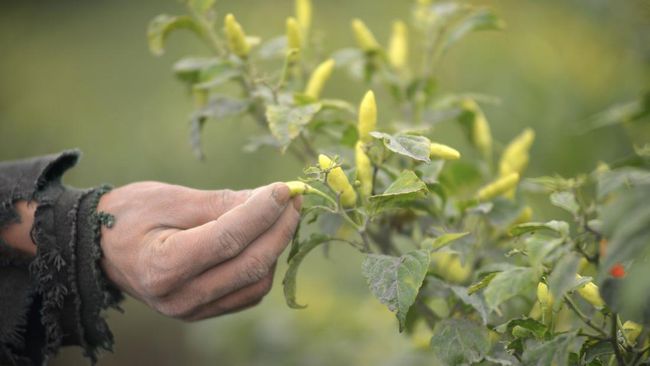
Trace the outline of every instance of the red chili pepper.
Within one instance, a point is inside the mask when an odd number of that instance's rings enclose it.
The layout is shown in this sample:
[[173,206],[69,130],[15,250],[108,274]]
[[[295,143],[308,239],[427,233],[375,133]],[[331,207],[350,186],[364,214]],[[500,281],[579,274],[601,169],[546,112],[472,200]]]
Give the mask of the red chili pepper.
[[616,278],[621,278],[625,276],[625,270],[622,264],[618,263],[617,263],[611,267],[610,272],[611,275]]

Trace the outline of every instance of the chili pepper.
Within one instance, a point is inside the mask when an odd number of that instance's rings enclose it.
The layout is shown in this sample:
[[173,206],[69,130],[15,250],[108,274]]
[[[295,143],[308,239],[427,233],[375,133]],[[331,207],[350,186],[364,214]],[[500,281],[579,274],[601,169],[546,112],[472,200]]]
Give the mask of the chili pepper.
[[446,251],[437,251],[432,253],[431,254],[431,259],[435,264],[435,272],[440,276],[451,283],[462,284],[468,280],[472,273],[472,266],[468,263],[463,264],[458,255],[454,253]]
[[330,158],[322,154],[319,157],[319,165],[322,170],[327,170],[327,183],[332,189],[340,195],[341,204],[345,207],[353,207],[356,203],[357,195],[341,167],[335,167],[335,163]]
[[456,150],[446,145],[441,144],[437,143],[430,143],[430,157],[435,158],[446,160],[456,160],[460,158],[461,154]]
[[637,339],[641,333],[643,329],[643,327],[639,324],[628,320],[623,324],[622,329],[625,336],[629,343],[633,345],[635,344]]
[[610,273],[613,277],[618,278],[623,278],[626,274],[625,269],[623,265],[619,263],[614,264],[610,270]]
[[355,37],[357,41],[358,46],[365,52],[373,52],[378,50],[381,48],[375,37],[362,20],[358,19],[354,19],[352,22],[352,26]]
[[289,17],[286,21],[286,31],[287,43],[288,49],[300,49],[302,42],[302,37],[299,23],[295,18]]
[[[600,295],[598,286],[592,282],[588,282],[588,283],[578,288],[577,290],[580,296],[585,300],[595,307],[599,309],[603,308],[605,304],[603,300]],[[577,279],[583,278],[579,275],[576,275]]]
[[301,181],[287,181],[289,182],[285,182],[285,183],[288,187],[290,191],[290,196],[293,197],[305,194],[312,190],[311,186]]
[[374,92],[370,89],[364,96],[360,104],[359,110],[358,127],[359,140],[360,140],[366,143],[373,141],[369,133],[376,129],[377,117],[377,109]]
[[324,86],[326,82],[330,77],[335,65],[335,61],[333,59],[329,59],[316,67],[309,80],[304,94],[314,99],[319,99],[321,93]]
[[529,158],[529,151],[536,135],[532,129],[527,128],[519,135],[512,140],[504,150],[502,154],[499,166],[499,172],[502,177],[513,172],[521,174],[528,164]]
[[405,67],[408,61],[408,29],[406,25],[403,21],[399,20],[393,23],[391,36],[389,41],[388,52],[388,58],[391,65],[397,69],[401,69]]
[[238,23],[233,14],[228,14],[225,18],[225,30],[228,46],[231,51],[235,54],[240,57],[245,57],[249,54],[250,50],[250,45],[246,39],[246,36],[241,25]]
[[512,224],[513,225],[517,225],[525,223],[530,222],[533,216],[533,211],[531,207],[529,206],[525,206],[519,215]]
[[554,297],[550,292],[547,285],[543,282],[539,282],[537,288],[537,298],[544,312],[547,309],[552,308],[554,301]]
[[357,179],[359,180],[360,184],[359,190],[362,197],[366,198],[372,195],[373,183],[373,170],[371,162],[368,156],[364,150],[364,144],[362,141],[358,141],[355,146],[355,154]]
[[477,199],[482,202],[490,200],[507,192],[512,189],[516,187],[519,181],[519,173],[512,173],[504,177],[498,179],[480,189],[477,194]]
[[301,28],[302,32],[305,37],[309,32],[311,26],[312,16],[312,5],[311,0],[296,0],[295,5],[295,11],[298,22]]
[[465,99],[462,103],[462,108],[468,112],[473,114],[473,119],[471,127],[471,141],[482,154],[485,158],[490,158],[492,153],[492,138],[490,126],[483,112],[475,101],[471,99]]

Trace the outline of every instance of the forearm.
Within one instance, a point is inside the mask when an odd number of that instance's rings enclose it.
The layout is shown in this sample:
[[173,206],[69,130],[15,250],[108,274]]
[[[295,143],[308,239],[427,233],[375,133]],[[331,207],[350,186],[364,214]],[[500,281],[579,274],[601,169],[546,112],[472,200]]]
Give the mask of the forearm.
[[34,215],[37,205],[34,201],[23,201],[15,202],[14,207],[18,218],[17,222],[10,224],[3,228],[0,228],[0,238],[5,244],[14,249],[27,254],[32,257],[36,255],[36,246],[30,234],[34,219]]

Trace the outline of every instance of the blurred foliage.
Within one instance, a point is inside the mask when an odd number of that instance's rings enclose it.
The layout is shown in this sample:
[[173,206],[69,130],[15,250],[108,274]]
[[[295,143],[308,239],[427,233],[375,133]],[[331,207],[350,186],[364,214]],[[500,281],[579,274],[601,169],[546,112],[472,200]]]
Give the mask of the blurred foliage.
[[[152,179],[207,188],[243,188],[299,175],[302,167],[276,154],[241,152],[249,136],[260,133],[251,123],[243,123],[235,118],[205,125],[204,135],[206,162],[197,162],[186,142],[191,101],[167,72],[179,55],[203,53],[201,45],[187,37],[171,36],[174,45],[162,60],[149,57],[143,27],[153,15],[163,12],[176,13],[180,5],[176,2],[114,0],[97,2],[8,0],[0,3],[0,159],[4,160],[78,147],[85,153],[81,164],[65,178],[70,185],[88,186],[107,181],[117,185],[137,180]],[[508,141],[525,126],[533,126],[538,137],[531,156],[530,176],[560,174],[568,176],[591,170],[597,161],[615,161],[633,154],[631,139],[641,150],[649,135],[647,124],[590,129],[606,105],[632,103],[650,84],[650,7],[645,0],[550,1],[506,0],[488,4],[507,22],[506,32],[477,34],[450,52],[440,67],[442,89],[454,91],[468,90],[500,97],[500,105],[485,107],[498,141]],[[394,323],[370,298],[358,270],[361,257],[332,246],[330,256],[340,262],[333,266],[317,256],[308,260],[309,272],[321,276],[302,279],[302,288],[325,288],[301,294],[314,309],[307,312],[292,312],[283,305],[277,287],[268,301],[252,311],[199,324],[184,325],[158,316],[133,301],[126,304],[127,316],[110,314],[117,338],[116,354],[105,357],[99,364],[214,364],[215,360],[224,365],[272,364],[421,364],[428,357],[403,350],[409,345],[394,332]],[[369,1],[315,0],[319,13],[315,15],[315,29],[328,30],[326,53],[354,43],[347,26],[351,18],[361,15],[382,41],[391,30],[380,27],[398,17],[406,18],[407,8],[395,1]],[[234,12],[252,35],[283,33],[284,15],[291,12],[292,1],[220,0],[217,8]],[[366,87],[351,85],[343,75],[335,75],[323,93],[356,100]],[[437,133],[454,146],[463,146],[464,140],[455,129],[441,126]],[[78,362],[78,350],[66,350],[58,362],[63,365]],[[540,200],[536,213],[550,218],[559,212]],[[354,347],[365,350],[359,354],[348,350]],[[346,314],[342,308],[359,308]]]

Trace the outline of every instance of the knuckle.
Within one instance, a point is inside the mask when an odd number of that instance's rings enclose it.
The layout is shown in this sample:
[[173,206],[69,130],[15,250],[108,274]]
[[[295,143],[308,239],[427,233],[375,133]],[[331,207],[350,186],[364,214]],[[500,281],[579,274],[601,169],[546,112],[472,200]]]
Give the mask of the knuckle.
[[188,303],[175,300],[169,300],[165,301],[162,301],[156,304],[155,310],[161,314],[168,317],[178,319],[187,319],[191,318],[194,310],[194,306],[192,306]]
[[227,228],[220,231],[217,240],[217,246],[225,257],[233,257],[238,254],[245,243],[245,239],[242,233],[237,229]]
[[214,192],[214,194],[210,195],[211,198],[207,200],[206,204],[208,205],[207,210],[215,214],[219,214],[223,212],[225,207],[228,207],[232,199],[234,191],[227,189]]
[[268,274],[271,266],[269,261],[264,258],[257,256],[250,255],[248,258],[245,266],[243,272],[244,278],[247,283],[254,283],[259,281],[265,278]]

